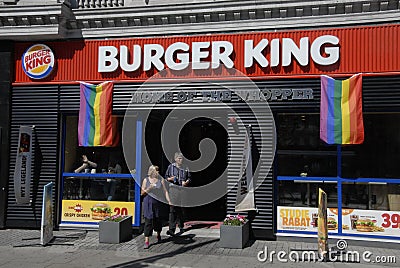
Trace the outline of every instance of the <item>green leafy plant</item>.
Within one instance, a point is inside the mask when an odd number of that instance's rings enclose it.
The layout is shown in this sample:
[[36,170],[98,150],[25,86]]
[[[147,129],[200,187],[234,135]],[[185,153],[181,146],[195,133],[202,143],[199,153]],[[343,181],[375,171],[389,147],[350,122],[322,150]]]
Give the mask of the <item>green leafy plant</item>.
[[104,220],[105,221],[119,222],[128,217],[127,215],[122,215],[116,214],[116,215],[105,217]]
[[247,220],[245,216],[237,215],[229,215],[229,213],[225,219],[224,218],[223,224],[226,225],[240,226],[245,224],[247,221]]

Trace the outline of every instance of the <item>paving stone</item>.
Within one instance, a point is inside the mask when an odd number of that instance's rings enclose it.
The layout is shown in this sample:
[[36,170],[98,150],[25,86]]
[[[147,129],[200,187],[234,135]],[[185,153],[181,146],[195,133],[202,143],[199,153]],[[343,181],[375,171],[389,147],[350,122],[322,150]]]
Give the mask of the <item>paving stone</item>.
[[[97,231],[84,232],[80,231],[54,231],[56,243],[72,243],[72,246],[62,245],[37,246],[40,234],[39,230],[24,230],[12,229],[10,230],[0,230],[0,268],[15,267],[27,267],[31,268],[40,267],[116,267],[156,267],[246,267],[265,267],[272,264],[268,262],[262,263],[257,260],[257,253],[267,247],[269,252],[273,251],[277,252],[282,250],[288,253],[290,248],[315,249],[317,245],[313,243],[282,241],[262,241],[258,240],[248,244],[244,249],[227,249],[219,247],[219,239],[214,237],[202,237],[198,236],[175,238],[163,237],[163,243],[154,245],[147,250],[142,249],[143,235],[135,236],[129,241],[118,244],[107,244],[99,243]],[[348,250],[355,250],[361,252],[368,250],[372,252],[374,256],[393,256],[397,257],[397,263],[385,263],[385,267],[399,267],[400,259],[400,248],[380,248],[368,243],[362,246],[353,244],[350,240]],[[363,260],[359,263],[290,263],[279,263],[276,258],[273,263],[274,267],[346,267],[355,268],[368,266],[368,268],[381,267],[375,263],[367,263]],[[16,245],[24,245],[29,245],[24,247],[12,247]],[[32,240],[22,240],[27,238],[32,238]]]

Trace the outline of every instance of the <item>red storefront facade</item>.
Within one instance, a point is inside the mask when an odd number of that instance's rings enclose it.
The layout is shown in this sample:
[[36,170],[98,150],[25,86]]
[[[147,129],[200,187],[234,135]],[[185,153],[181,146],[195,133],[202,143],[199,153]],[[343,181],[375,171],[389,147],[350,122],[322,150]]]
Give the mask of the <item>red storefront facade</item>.
[[[194,62],[193,55],[193,44],[197,44],[197,51],[203,53],[195,59],[200,62],[212,62],[213,57],[212,48],[231,49],[224,58],[232,60],[226,64],[220,61],[225,70],[203,68],[182,72],[175,70],[169,70],[159,78],[172,79],[234,79],[235,75],[227,71],[234,68],[252,79],[269,79],[283,77],[316,77],[323,74],[338,76],[346,76],[356,73],[373,73],[377,74],[397,72],[400,68],[398,47],[400,42],[399,25],[392,25],[311,30],[302,31],[207,35],[200,36],[120,39],[110,40],[88,40],[64,42],[45,42],[53,51],[57,59],[57,63],[51,75],[44,79],[38,80],[31,79],[24,73],[21,62],[21,57],[29,45],[25,43],[16,43],[15,58],[15,75],[14,84],[19,84],[36,82],[45,83],[51,82],[64,83],[73,83],[77,81],[97,81],[112,80],[124,82],[129,81],[144,81],[159,71],[161,67],[157,68],[151,60],[146,61],[152,66],[146,70],[143,64],[155,48],[151,47],[144,53],[146,45],[156,45],[156,49],[161,49],[160,55],[154,62],[161,62],[164,69],[168,69],[165,59],[165,53],[172,44],[185,44],[185,49],[178,47],[170,53],[171,60],[177,64],[176,54],[186,54],[189,62]],[[117,52],[118,67],[113,71],[99,71],[99,47],[115,47]],[[123,61],[129,64],[140,62],[138,67],[133,71],[125,71],[121,68],[119,59],[120,55]],[[140,47],[141,60],[133,60],[134,45]],[[124,46],[128,54],[121,56],[121,46]],[[327,53],[333,53],[330,57]]]
[[[361,175],[351,171],[345,178],[352,178],[353,182],[330,179],[336,175],[331,172],[332,165],[328,164],[323,168],[325,162],[336,162],[336,148],[328,149],[314,140],[304,143],[304,138],[318,136],[317,122],[319,99],[319,75],[328,75],[339,79],[363,72],[365,92],[365,111],[371,115],[371,122],[381,122],[380,114],[399,114],[397,91],[400,68],[399,53],[400,37],[400,24],[387,25],[287,31],[179,36],[101,40],[86,40],[51,42],[42,42],[51,49],[55,59],[53,69],[49,75],[42,79],[33,79],[25,74],[23,64],[23,54],[34,43],[20,42],[15,44],[15,66],[13,84],[13,111],[12,127],[15,132],[16,125],[29,121],[29,114],[34,117],[36,113],[22,107],[21,100],[25,100],[26,107],[38,105],[41,100],[44,110],[51,101],[53,117],[36,124],[39,130],[42,122],[44,138],[50,132],[56,135],[57,139],[50,142],[58,149],[50,157],[56,159],[57,168],[47,172],[58,179],[58,194],[57,225],[62,221],[63,177],[70,167],[66,168],[65,161],[66,132],[72,131],[66,125],[75,123],[72,117],[77,115],[79,81],[94,83],[111,80],[116,84],[114,111],[121,116],[126,109],[124,95],[129,95],[151,78],[155,91],[166,84],[189,81],[208,82],[219,81],[233,85],[247,77],[268,93],[274,90],[292,90],[286,99],[281,97],[269,103],[275,118],[279,122],[277,128],[278,142],[275,160],[279,162],[267,176],[266,184],[259,190],[256,202],[260,203],[260,213],[255,219],[256,237],[271,238],[278,234],[315,236],[311,220],[313,212],[308,207],[315,208],[314,197],[309,188],[317,185],[328,188],[334,198],[329,208],[341,207],[338,203],[346,195],[337,189],[343,186],[347,192],[356,191],[352,183],[369,195],[364,199],[366,205],[357,203],[349,197],[350,205],[344,205],[343,209],[363,210],[356,212],[376,219],[384,214],[398,215],[398,211],[388,206],[388,195],[398,195],[375,187],[373,183],[385,183],[388,187],[399,184],[396,170],[386,175]],[[308,132],[293,135],[303,137],[299,141],[280,143],[285,137],[280,137],[296,120],[308,122],[305,128]],[[309,215],[307,228],[298,229],[294,219],[288,220],[286,216],[306,209]],[[371,234],[361,235],[355,230],[346,234],[346,228],[337,226],[332,234],[339,236],[357,236],[367,240]],[[309,179],[299,176],[300,170],[307,161],[312,162],[315,170]],[[353,164],[360,150],[344,148],[344,158],[349,157]],[[224,213],[232,212],[235,193],[227,195]],[[398,240],[400,236],[392,231],[386,236],[378,231],[373,238]],[[294,98],[293,89],[307,90],[312,97]],[[295,190],[307,186],[308,203],[301,202],[301,193]],[[38,54],[36,59],[29,65],[33,69],[45,64]],[[371,200],[374,196],[383,200],[381,206],[373,206]],[[287,199],[284,188],[293,189],[289,202],[282,202]],[[288,163],[301,162],[301,168],[290,168]],[[36,104],[27,99],[22,94],[33,94]],[[285,224],[293,224],[285,231],[280,222],[285,217]],[[37,111],[38,119],[47,111]],[[347,215],[333,213],[338,217],[352,214],[346,210]],[[363,212],[371,210],[380,212],[375,213]],[[392,117],[384,117],[389,121],[393,121]],[[378,153],[389,154],[386,150]],[[346,164],[346,172],[351,164]],[[363,151],[369,153],[369,147]],[[46,124],[51,124],[48,131]],[[193,90],[201,90],[201,86]]]

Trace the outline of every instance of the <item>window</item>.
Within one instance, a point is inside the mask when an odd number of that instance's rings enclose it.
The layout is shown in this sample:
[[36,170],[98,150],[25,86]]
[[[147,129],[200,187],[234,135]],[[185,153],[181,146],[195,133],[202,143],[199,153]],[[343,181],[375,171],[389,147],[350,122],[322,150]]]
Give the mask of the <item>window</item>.
[[357,145],[343,146],[342,176],[346,178],[400,178],[400,113],[382,113],[380,114],[364,114],[364,128],[365,138],[363,144]]
[[[342,207],[352,209],[377,210],[398,210],[400,202],[400,155],[400,113],[374,113],[364,114],[364,125],[365,139],[363,144],[357,145],[341,145],[341,180],[338,179],[337,157],[338,153],[336,145],[327,145],[319,139],[319,114],[283,114],[278,114],[276,118],[278,138],[277,163],[278,176],[305,177],[303,179],[279,181],[279,204],[294,206],[316,206],[316,188],[321,187],[328,195],[328,206],[338,207],[333,200],[337,200],[337,182],[342,184]],[[310,180],[309,177],[314,177],[330,178],[331,182],[327,182],[322,179],[323,183]]]
[[[68,200],[96,200],[119,201],[133,201],[133,189],[134,183],[130,176],[120,176],[123,174],[130,174],[127,166],[125,162],[120,139],[123,119],[122,116],[116,118],[119,133],[117,139],[119,139],[115,147],[82,147],[78,146],[78,116],[65,116],[65,123],[64,154],[64,173],[85,173],[85,176],[63,176],[63,199]],[[99,174],[116,174],[116,177],[106,177],[102,178]],[[89,161],[87,166],[83,166],[83,155],[85,155]]]
[[327,146],[319,139],[319,114],[278,114],[276,122],[278,136],[277,157],[278,176],[282,176],[305,177],[301,180],[279,181],[279,205],[286,206],[306,206],[313,207],[317,206],[318,188],[322,188],[328,195],[328,201],[329,205],[337,206],[337,193],[336,182],[317,182],[307,181],[307,177],[336,177],[337,171],[337,161],[336,146]]

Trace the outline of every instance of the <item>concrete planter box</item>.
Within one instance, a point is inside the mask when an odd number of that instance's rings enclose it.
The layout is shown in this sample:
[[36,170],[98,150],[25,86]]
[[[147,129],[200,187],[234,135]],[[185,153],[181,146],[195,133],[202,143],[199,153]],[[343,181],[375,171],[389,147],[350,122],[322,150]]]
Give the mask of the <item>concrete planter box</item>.
[[111,243],[115,244],[118,243],[128,241],[133,238],[132,237],[132,216],[130,216],[126,218],[119,222],[107,221],[100,221],[99,224],[99,242],[102,243]]
[[235,248],[240,249],[244,248],[245,245],[249,239],[249,229],[250,225],[248,221],[245,224],[241,226],[223,225],[220,226],[220,244],[219,242],[220,247],[227,248]]

